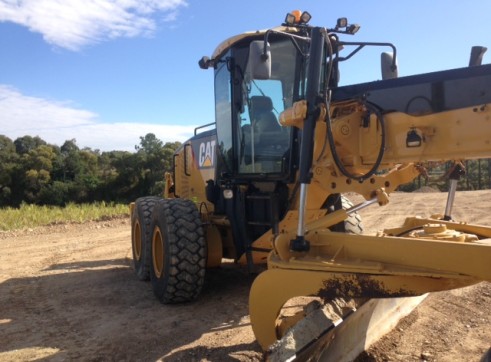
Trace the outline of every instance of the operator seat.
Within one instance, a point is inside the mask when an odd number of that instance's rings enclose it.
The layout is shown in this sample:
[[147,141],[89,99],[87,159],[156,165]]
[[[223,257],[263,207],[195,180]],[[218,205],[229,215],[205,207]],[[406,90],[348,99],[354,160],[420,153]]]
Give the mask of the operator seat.
[[251,115],[253,122],[255,132],[260,134],[264,132],[279,132],[281,128],[273,111],[273,104],[271,98],[264,96],[252,96],[250,100],[251,104]]
[[252,125],[252,130],[254,153],[254,159],[256,170],[263,172],[282,172],[286,160],[285,153],[288,148],[288,133],[284,131],[278,122],[273,110],[273,104],[271,98],[264,96],[252,96],[250,100],[250,109]]

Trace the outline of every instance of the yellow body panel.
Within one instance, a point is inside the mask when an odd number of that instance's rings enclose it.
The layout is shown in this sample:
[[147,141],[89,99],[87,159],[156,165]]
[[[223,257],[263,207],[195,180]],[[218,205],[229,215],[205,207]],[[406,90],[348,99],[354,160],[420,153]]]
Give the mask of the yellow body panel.
[[[266,246],[268,242],[273,250],[268,257],[268,270],[260,275],[253,284],[250,296],[250,311],[252,327],[259,343],[265,349],[279,337],[276,331],[277,320],[281,307],[291,298],[299,296],[320,296],[328,300],[339,296],[354,297],[391,297],[420,295],[429,292],[458,288],[482,281],[491,281],[491,228],[483,226],[436,219],[408,218],[403,225],[392,228],[377,236],[355,235],[331,232],[328,228],[346,219],[349,212],[341,210],[328,214],[321,207],[331,193],[357,192],[369,200],[374,199],[381,205],[388,202],[387,194],[393,191],[400,185],[411,181],[424,171],[423,162],[491,157],[491,106],[475,107],[419,116],[396,112],[385,114],[386,145],[378,173],[364,180],[356,181],[343,175],[337,167],[327,143],[325,118],[320,116],[316,126],[312,183],[308,186],[305,237],[311,243],[309,252],[294,252],[290,250],[290,241],[295,238],[299,212],[290,211],[280,223],[280,233],[275,237],[269,231],[253,245]],[[380,148],[381,131],[374,115],[366,127],[361,127],[365,111],[357,102],[332,105],[332,127],[338,155],[346,169],[354,175],[362,175],[372,167]],[[283,121],[301,128],[302,124],[298,121],[304,108],[302,103],[287,111]],[[423,141],[419,147],[406,147],[406,137],[410,130],[415,130]],[[425,232],[411,233],[415,229]]]

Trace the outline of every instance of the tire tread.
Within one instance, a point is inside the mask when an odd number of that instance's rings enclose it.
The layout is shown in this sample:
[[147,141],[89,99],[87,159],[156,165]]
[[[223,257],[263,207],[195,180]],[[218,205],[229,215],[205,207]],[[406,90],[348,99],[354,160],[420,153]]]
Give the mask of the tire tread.
[[163,275],[159,278],[151,271],[151,278],[155,294],[162,303],[179,303],[194,300],[200,293],[204,283],[207,253],[202,224],[196,205],[190,200],[184,199],[164,199],[157,204],[153,222],[159,226],[164,234],[167,255],[164,261],[165,266]]

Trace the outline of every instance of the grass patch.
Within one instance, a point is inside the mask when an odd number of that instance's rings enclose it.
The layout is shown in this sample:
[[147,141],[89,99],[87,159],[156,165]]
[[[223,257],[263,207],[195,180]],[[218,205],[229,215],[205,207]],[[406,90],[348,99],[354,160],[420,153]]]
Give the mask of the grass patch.
[[84,204],[69,204],[65,207],[42,206],[23,204],[18,208],[8,208],[0,209],[0,230],[3,231],[22,229],[55,224],[74,223],[83,223],[89,221],[105,220],[122,216],[129,216],[129,206],[126,204],[116,204],[101,202],[102,203]]

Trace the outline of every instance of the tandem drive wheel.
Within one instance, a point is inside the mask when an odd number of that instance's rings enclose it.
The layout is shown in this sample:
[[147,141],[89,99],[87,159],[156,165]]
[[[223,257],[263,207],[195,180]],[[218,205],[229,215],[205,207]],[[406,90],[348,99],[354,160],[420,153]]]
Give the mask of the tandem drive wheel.
[[201,220],[196,206],[191,200],[183,199],[164,199],[156,203],[153,214],[153,229],[151,253],[152,265],[150,273],[154,293],[162,303],[175,303],[191,301],[199,295],[204,282],[207,252]]
[[135,273],[139,280],[149,280],[150,276],[149,272],[151,260],[151,247],[152,229],[151,225],[152,221],[152,213],[154,206],[161,198],[155,196],[139,197],[135,202],[134,210],[131,216],[131,230],[132,250]]

